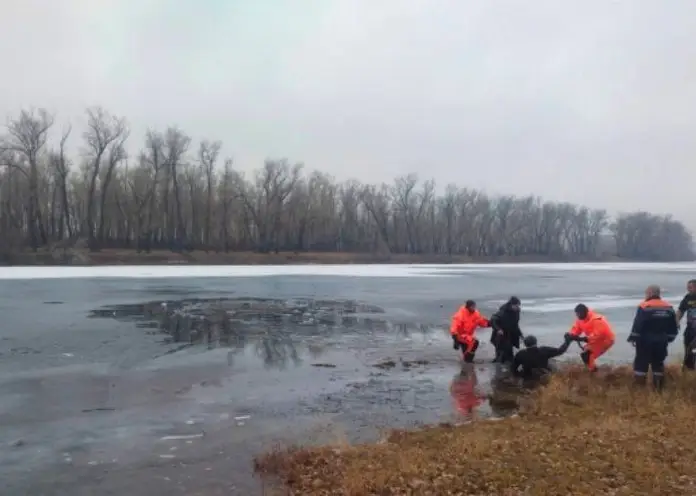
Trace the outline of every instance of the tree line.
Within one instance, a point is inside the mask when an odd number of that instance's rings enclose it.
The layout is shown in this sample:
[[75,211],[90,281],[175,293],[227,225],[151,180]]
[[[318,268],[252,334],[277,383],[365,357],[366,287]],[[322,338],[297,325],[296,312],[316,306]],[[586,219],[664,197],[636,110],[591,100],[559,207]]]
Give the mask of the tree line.
[[[536,196],[490,195],[478,190],[450,184],[438,194],[434,180],[421,180],[413,174],[397,178],[392,184],[364,184],[353,180],[340,182],[319,171],[306,172],[301,164],[269,159],[250,177],[235,169],[232,160],[220,157],[221,142],[204,140],[196,145],[179,127],[147,131],[141,151],[130,158],[125,148],[130,135],[128,121],[97,106],[86,111],[87,125],[82,136],[73,136],[71,126],[59,130],[52,115],[44,110],[25,110],[9,120],[0,141],[0,251],[5,254],[27,249],[36,250],[83,238],[91,249],[116,248],[149,251],[153,249],[235,251],[320,251],[493,256],[538,256],[553,259],[590,258],[609,255],[641,260],[693,260],[693,238],[683,224],[670,217],[643,212],[625,213],[612,220],[606,211],[569,203],[544,201]],[[70,157],[66,150],[69,140],[79,140],[81,154]]]

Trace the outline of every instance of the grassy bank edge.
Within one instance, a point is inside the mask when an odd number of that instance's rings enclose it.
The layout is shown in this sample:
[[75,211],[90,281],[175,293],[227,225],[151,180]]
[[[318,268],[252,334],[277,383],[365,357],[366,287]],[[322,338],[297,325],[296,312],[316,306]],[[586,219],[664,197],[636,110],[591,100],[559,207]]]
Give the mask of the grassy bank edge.
[[286,448],[274,450],[255,459],[257,473],[279,479],[291,494],[315,495],[404,494],[558,494],[696,494],[696,471],[693,466],[696,455],[694,408],[696,404],[696,376],[682,373],[679,366],[669,366],[667,389],[660,395],[648,388],[634,389],[631,369],[625,366],[604,369],[595,378],[577,366],[566,366],[546,387],[520,398],[520,416],[495,422],[475,422],[459,426],[439,425],[412,431],[394,430],[381,442],[373,444]]

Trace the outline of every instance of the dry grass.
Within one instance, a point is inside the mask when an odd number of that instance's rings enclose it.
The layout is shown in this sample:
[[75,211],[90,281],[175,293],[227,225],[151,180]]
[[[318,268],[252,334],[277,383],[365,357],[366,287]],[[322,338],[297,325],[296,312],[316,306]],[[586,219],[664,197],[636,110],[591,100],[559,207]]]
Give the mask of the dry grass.
[[256,460],[256,471],[278,477],[288,486],[291,495],[408,495],[647,495],[696,494],[696,441],[693,436],[696,423],[696,376],[682,375],[677,367],[670,367],[667,387],[661,395],[647,389],[633,390],[630,368],[605,369],[592,378],[584,370],[572,367],[559,372],[547,386],[522,400],[520,416],[496,422],[482,421],[460,426],[439,426],[413,432],[395,431],[382,443],[369,445],[292,449],[270,453]]

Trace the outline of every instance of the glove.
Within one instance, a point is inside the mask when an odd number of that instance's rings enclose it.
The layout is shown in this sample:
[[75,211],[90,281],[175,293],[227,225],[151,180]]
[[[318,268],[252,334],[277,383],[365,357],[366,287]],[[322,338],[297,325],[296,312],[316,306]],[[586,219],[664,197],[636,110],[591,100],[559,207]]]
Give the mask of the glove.
[[455,350],[459,350],[460,346],[460,345],[455,335],[452,336],[453,342],[453,349]]
[[587,343],[588,342],[588,338],[586,337],[578,337],[575,339],[579,342]]
[[564,336],[564,341],[569,342],[574,340],[576,338],[569,333],[565,333]]

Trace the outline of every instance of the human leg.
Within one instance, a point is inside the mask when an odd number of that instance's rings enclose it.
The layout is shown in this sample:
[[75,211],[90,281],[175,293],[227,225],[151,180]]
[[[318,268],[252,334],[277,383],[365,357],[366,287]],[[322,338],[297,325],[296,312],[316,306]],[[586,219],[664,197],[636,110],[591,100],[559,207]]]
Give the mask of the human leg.
[[683,366],[685,369],[692,370],[696,369],[696,353],[694,353],[694,348],[696,348],[696,343],[693,341],[696,337],[696,332],[688,327],[684,333],[684,357]]
[[647,381],[647,376],[652,356],[649,347],[644,344],[645,343],[637,342],[635,348],[635,355],[633,365],[634,380],[637,385],[645,385]]
[[585,346],[585,352],[587,352],[587,360],[583,359],[588,367],[589,370],[593,372],[597,370],[596,360],[605,353],[613,346],[614,342],[612,341],[603,341],[599,342],[589,343]]
[[514,351],[513,347],[509,341],[506,340],[501,343],[500,359],[499,362],[502,363],[511,363],[514,359]]
[[664,375],[665,363],[668,353],[668,347],[667,343],[659,343],[651,346],[650,360],[650,364],[652,368],[653,380],[653,384],[656,390],[661,391],[664,385]]
[[463,358],[466,363],[473,363],[475,356],[476,351],[479,346],[479,340],[473,337],[467,341],[466,346],[462,348]]

